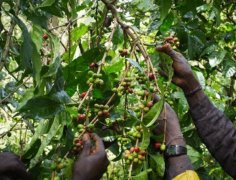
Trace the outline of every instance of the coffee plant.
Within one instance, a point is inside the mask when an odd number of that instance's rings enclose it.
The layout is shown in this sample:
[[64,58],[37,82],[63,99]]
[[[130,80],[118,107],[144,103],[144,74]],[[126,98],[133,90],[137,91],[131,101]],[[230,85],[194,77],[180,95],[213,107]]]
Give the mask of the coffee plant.
[[84,133],[96,133],[103,139],[110,162],[107,170],[102,179],[106,180],[125,179],[143,180],[150,179],[160,179],[164,176],[165,167],[162,154],[165,149],[165,137],[166,125],[164,116],[164,124],[163,133],[159,135],[153,134],[157,120],[161,112],[165,112],[165,102],[169,103],[174,109],[178,115],[183,133],[188,145],[188,154],[196,171],[201,179],[230,179],[211,156],[199,138],[191,119],[183,92],[171,82],[173,74],[172,65],[172,60],[166,55],[156,52],[156,46],[168,43],[186,56],[196,75],[206,93],[217,107],[225,112],[235,124],[236,104],[235,82],[236,76],[236,48],[235,44],[236,36],[236,20],[235,3],[230,0],[224,2],[217,0],[197,0],[193,2],[186,0],[93,0],[13,0],[1,0],[0,5],[0,58],[0,113],[0,147],[2,151],[8,150],[19,154],[29,170],[37,179],[71,179],[73,163],[83,147],[82,137]]

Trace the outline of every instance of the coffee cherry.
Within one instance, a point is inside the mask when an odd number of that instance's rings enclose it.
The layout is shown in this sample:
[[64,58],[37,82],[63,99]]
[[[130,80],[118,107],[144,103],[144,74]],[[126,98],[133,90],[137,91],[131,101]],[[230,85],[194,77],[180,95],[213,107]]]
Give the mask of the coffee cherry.
[[138,158],[134,158],[133,162],[134,161],[136,163],[140,160]]
[[138,147],[134,147],[134,151],[138,153],[140,150],[140,148]]
[[145,156],[146,154],[147,153],[143,150],[141,150],[140,153],[140,155]]
[[89,129],[93,129],[94,128],[94,124],[90,124],[87,126]]
[[128,49],[122,49],[124,50],[119,50],[119,52],[121,56],[122,57],[127,56],[129,53]]
[[154,145],[155,149],[158,149],[159,150],[161,146],[161,143],[160,142],[156,142]]
[[78,129],[84,129],[84,125],[82,124],[80,124],[76,127],[78,127]]
[[165,144],[161,144],[160,149],[161,151],[165,151],[166,147],[166,145]]
[[86,115],[84,114],[79,114],[78,118],[77,116],[77,121],[80,122],[85,120],[86,119]]
[[152,73],[151,73],[148,75],[149,79],[150,80],[154,80],[155,78],[154,74]]
[[138,154],[138,159],[143,161],[144,159],[145,161],[145,156],[139,155]]
[[64,168],[64,164],[62,163],[61,163],[57,165],[57,169],[63,169]]
[[80,94],[80,98],[84,98],[87,92],[83,92]]
[[133,156],[130,154],[128,157],[129,160],[133,160]]
[[105,117],[109,117],[110,115],[109,111],[107,110],[103,110],[103,116]]
[[98,68],[98,64],[93,62],[89,65],[90,69],[93,69]]
[[48,34],[44,33],[46,34],[42,34],[44,35],[42,36],[44,40],[47,40],[48,38]]
[[128,91],[128,93],[132,94],[133,93],[133,89],[129,88]]
[[149,107],[144,107],[144,110],[143,108],[144,112],[148,112],[149,111]]
[[133,153],[135,150],[135,148],[133,147],[130,148],[130,153]]
[[153,101],[151,101],[147,103],[147,107],[151,108],[153,105]]

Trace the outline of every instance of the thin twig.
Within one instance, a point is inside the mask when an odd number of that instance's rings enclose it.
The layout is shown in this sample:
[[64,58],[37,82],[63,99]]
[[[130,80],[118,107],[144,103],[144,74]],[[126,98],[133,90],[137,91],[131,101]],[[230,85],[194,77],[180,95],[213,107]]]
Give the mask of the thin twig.
[[123,29],[131,38],[136,44],[144,58],[147,62],[147,65],[150,64],[150,67],[152,72],[154,76],[155,83],[156,89],[159,92],[161,92],[157,83],[157,78],[155,74],[154,68],[152,64],[151,60],[148,54],[136,32],[131,26],[129,26],[122,21],[118,15],[116,8],[113,4],[110,3],[106,0],[102,0],[102,1],[107,7],[111,12],[113,16]]
[[[0,61],[0,72],[4,66],[6,59],[8,55],[9,50],[11,42],[11,39],[16,23],[13,19],[13,16],[11,20],[11,25],[7,35],[6,43],[4,47],[4,48]],[[19,12],[20,0],[17,0],[15,8],[15,15],[17,16]]]

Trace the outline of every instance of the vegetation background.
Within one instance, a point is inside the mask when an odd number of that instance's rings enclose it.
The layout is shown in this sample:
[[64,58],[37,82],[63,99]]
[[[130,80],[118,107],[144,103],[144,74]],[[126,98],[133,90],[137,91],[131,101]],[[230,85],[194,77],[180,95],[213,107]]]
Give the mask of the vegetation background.
[[[201,179],[230,179],[211,156],[199,138],[190,117],[187,103],[181,90],[159,75],[160,64],[164,62],[164,68],[168,73],[169,80],[172,75],[171,62],[168,58],[159,54],[155,50],[155,46],[163,44],[166,37],[172,36],[179,38],[173,45],[179,51],[185,55],[191,65],[205,92],[216,106],[223,111],[235,124],[236,116],[236,5],[234,0],[135,0],[5,0],[0,0],[0,7],[0,133],[0,151],[12,151],[20,155],[31,172],[40,179],[55,178],[70,179],[71,173],[71,168],[74,157],[72,152],[74,138],[83,133],[75,120],[79,113],[86,116],[85,124],[106,140],[118,140],[108,148],[110,158],[112,162],[104,179],[128,178],[139,179],[161,179],[164,172],[164,163],[160,153],[154,153],[150,137],[156,141],[159,137],[154,137],[149,129],[153,128],[154,120],[162,108],[163,103],[157,104],[148,112],[141,111],[141,119],[148,113],[149,118],[147,124],[141,120],[134,107],[143,102],[142,97],[143,90],[150,89],[171,105],[177,113],[181,123],[182,130],[188,145],[188,152],[194,167]],[[128,168],[129,172],[124,168],[127,166],[122,155],[125,149],[137,144],[137,139],[142,149],[146,149],[147,155],[144,162],[138,167]],[[140,87],[139,81],[132,86],[132,92],[116,92],[124,76],[131,76],[133,82],[137,82],[137,77],[145,74],[150,77],[146,78]],[[97,123],[95,103],[106,104],[115,91],[115,95],[109,105],[109,115]],[[134,125],[142,125],[142,138],[129,138],[126,144],[121,143],[120,139],[126,135],[126,131],[135,131]],[[113,124],[119,121],[120,117],[127,122],[119,124],[125,131],[115,130]],[[87,82],[93,75],[91,71],[101,73],[97,82]],[[58,162],[64,162],[63,167],[58,167]],[[56,163],[57,167],[50,167]]]

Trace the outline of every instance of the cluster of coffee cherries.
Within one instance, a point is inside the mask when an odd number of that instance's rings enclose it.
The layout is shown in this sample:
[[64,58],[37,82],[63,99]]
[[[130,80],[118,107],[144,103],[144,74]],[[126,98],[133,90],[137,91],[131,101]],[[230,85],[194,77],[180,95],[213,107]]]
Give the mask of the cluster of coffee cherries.
[[115,123],[123,122],[125,120],[122,118],[115,118],[117,119],[106,118],[105,121],[106,125],[109,126]]
[[166,37],[164,41],[167,43],[173,44],[171,45],[173,46],[174,45],[179,46],[179,39],[178,38],[173,36],[168,36],[170,37]]
[[124,156],[127,164],[133,163],[132,162],[137,164],[141,164],[145,159],[146,152],[144,150],[140,150],[140,148],[136,146],[137,147],[132,147],[128,150],[125,151]]
[[101,79],[102,75],[103,74],[99,73],[98,74],[92,71],[89,71],[88,74],[90,77],[87,81],[87,84],[91,85],[92,84],[99,85],[100,86],[104,85],[104,81]]
[[139,84],[145,84],[146,83],[148,79],[145,74],[141,73],[138,73],[136,79],[137,80]]
[[117,138],[117,141],[122,145],[126,145],[130,143],[131,141],[131,139],[126,137],[127,136],[121,136]]
[[78,114],[77,119],[76,119],[79,124],[84,122],[86,119],[86,114],[80,113],[82,114]]
[[136,126],[136,127],[131,130],[132,131],[127,132],[128,135],[136,139],[138,139],[142,137],[142,134],[143,130],[142,126]]
[[83,141],[81,139],[77,138],[75,138],[73,144],[74,144],[73,151],[75,153],[76,153],[80,152],[83,148]]
[[109,106],[107,105],[98,104],[94,104],[95,110],[96,114],[97,112],[98,117],[108,118],[110,115],[109,110]]
[[109,165],[107,169],[107,173],[104,173],[104,175],[102,179],[117,180],[121,179],[120,178],[123,174],[123,172],[121,172],[121,169],[117,167],[115,167],[119,164],[115,164],[112,166],[113,165]]
[[81,133],[85,131],[86,132],[93,132],[94,126],[94,124],[91,124],[91,123],[87,125],[82,124],[78,124],[77,129],[78,127],[78,132]]
[[121,96],[126,93],[127,94],[132,94],[134,92],[133,87],[134,89],[134,85],[132,83],[133,79],[130,77],[126,77],[123,82],[121,82],[120,86],[117,88],[113,88],[113,92],[117,92],[119,96]]
[[143,112],[148,112],[153,105],[153,101],[143,101],[139,104],[139,108],[137,109],[136,110],[136,111],[141,110],[145,111]]

